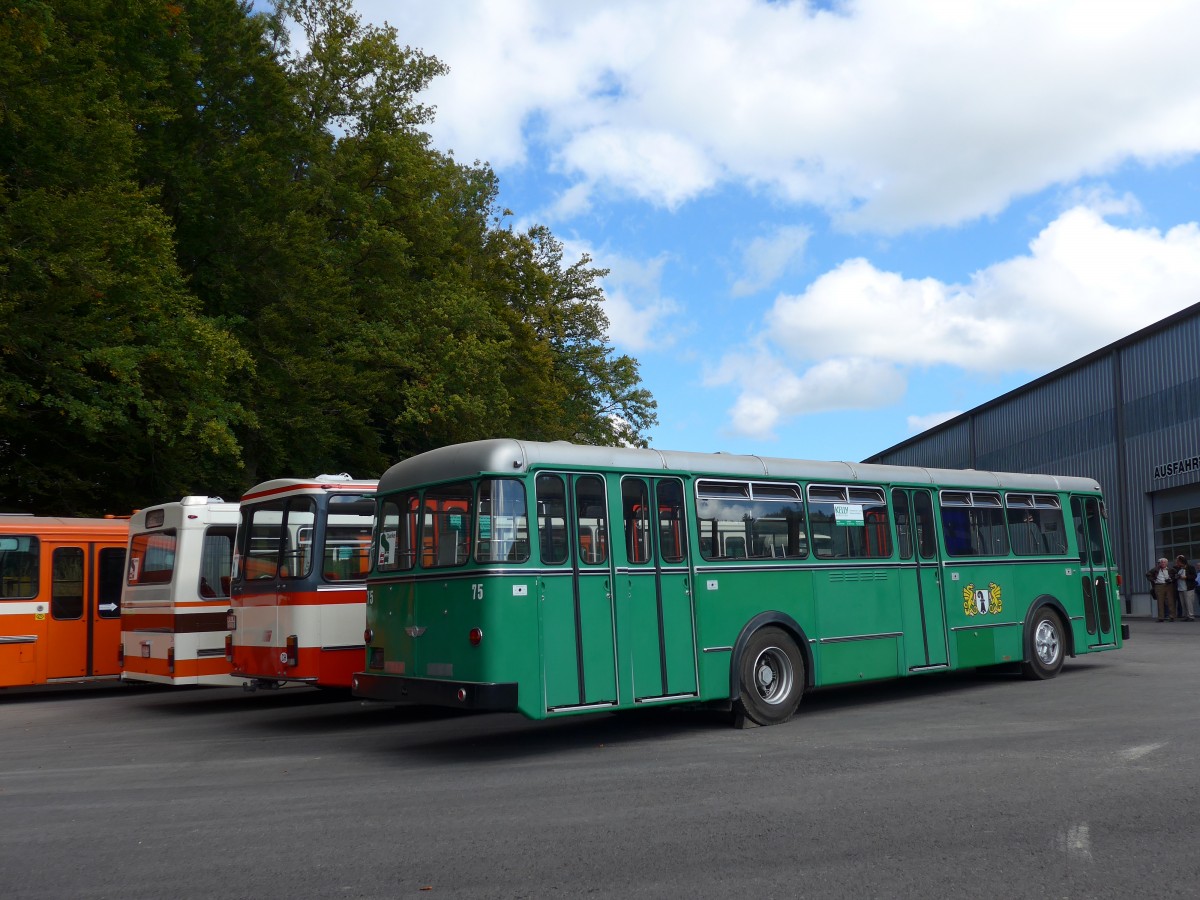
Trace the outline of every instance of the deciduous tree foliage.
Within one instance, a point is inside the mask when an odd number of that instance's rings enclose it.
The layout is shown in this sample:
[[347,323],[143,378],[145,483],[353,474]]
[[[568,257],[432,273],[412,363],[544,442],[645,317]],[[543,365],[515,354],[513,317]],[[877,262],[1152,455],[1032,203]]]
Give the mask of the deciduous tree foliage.
[[284,0],[267,16],[234,1],[58,0],[14,3],[0,25],[0,502],[44,513],[118,511],[191,493],[235,495],[259,479],[338,470],[371,477],[404,456],[450,442],[497,436],[639,443],[654,420],[654,401],[640,385],[636,362],[608,345],[600,271],[586,258],[567,265],[561,243],[544,227],[515,233],[496,206],[498,182],[486,164],[464,165],[433,148],[422,128],[433,116],[419,94],[445,67],[431,55],[400,45],[395,29],[363,26],[346,0]]
[[232,388],[232,381],[252,372],[249,354],[218,324],[202,315],[176,264],[173,230],[154,193],[138,183],[134,171],[141,130],[166,114],[151,98],[161,83],[174,44],[172,15],[159,3],[127,3],[121,28],[114,28],[104,9],[86,2],[19,3],[0,13],[0,489],[3,505],[37,512],[75,514],[125,510],[155,494],[176,494],[238,460],[236,429],[252,422]]

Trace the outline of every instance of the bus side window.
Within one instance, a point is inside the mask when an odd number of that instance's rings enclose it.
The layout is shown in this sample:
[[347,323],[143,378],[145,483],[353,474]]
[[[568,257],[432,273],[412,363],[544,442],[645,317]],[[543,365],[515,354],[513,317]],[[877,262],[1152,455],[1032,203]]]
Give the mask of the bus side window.
[[562,476],[550,474],[538,474],[535,484],[537,523],[541,562],[546,565],[561,565],[568,560],[568,539],[566,523],[566,498],[565,487]]
[[[599,565],[608,562],[608,552],[606,512],[604,498],[604,482],[600,477],[592,475],[583,475],[575,479],[575,498],[578,517],[577,526],[580,542],[580,563]],[[589,539],[585,546],[585,536]]]
[[83,614],[83,587],[84,553],[83,548],[69,547],[55,549],[52,556],[52,570],[51,613],[54,619],[63,620],[80,619]]
[[649,494],[647,484],[643,479],[627,478],[622,481],[622,496],[623,520],[627,558],[630,563],[645,563],[650,561],[650,535],[648,514]]
[[38,595],[38,586],[40,543],[36,536],[28,535],[8,536],[0,540],[0,599],[32,598]]
[[892,491],[892,502],[895,512],[899,555],[900,559],[907,560],[913,558],[913,544],[911,530],[911,522],[909,509],[908,496],[903,490],[896,489]]

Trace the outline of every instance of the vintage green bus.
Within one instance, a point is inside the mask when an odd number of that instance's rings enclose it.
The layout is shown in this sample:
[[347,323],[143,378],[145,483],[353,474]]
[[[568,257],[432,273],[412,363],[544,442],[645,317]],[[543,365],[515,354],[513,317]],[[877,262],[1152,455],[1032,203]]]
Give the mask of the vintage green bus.
[[788,720],[806,689],[983,666],[1016,664],[1032,679],[1056,676],[1066,656],[1118,648],[1128,632],[1120,622],[1119,587],[1100,487],[1093,479],[586,446],[499,439],[448,446],[392,465],[379,483],[367,607],[365,669],[352,677],[355,695],[380,700],[519,712],[534,718],[677,703],[731,704],[743,721],[765,725]]

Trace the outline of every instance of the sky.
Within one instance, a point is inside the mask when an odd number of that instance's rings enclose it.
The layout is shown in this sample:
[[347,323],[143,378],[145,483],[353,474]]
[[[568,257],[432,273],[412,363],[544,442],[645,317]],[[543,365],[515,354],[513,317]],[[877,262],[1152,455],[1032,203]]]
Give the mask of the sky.
[[610,342],[633,357],[659,408],[649,444],[660,449],[860,461],[1200,300],[1200,65],[1195,65],[1200,3],[1090,0],[779,2],[760,0],[354,0],[363,21],[395,26],[400,42],[435,56],[451,68],[421,98],[438,109],[428,130],[439,150],[493,167],[513,228],[544,224],[566,245],[568,262],[586,254],[603,269]]

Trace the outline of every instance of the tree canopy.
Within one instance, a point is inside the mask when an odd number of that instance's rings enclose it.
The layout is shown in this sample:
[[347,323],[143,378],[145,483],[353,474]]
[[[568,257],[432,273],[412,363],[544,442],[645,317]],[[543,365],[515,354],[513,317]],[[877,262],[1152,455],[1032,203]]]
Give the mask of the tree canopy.
[[419,95],[446,67],[434,57],[401,44],[395,28],[363,25],[347,0],[282,0],[266,15],[234,0],[53,0],[15,0],[0,18],[0,508],[63,514],[118,512],[196,492],[235,497],[258,480],[336,470],[371,478],[402,457],[448,443],[498,436],[639,444],[655,419],[655,402],[639,381],[637,362],[609,345],[600,270],[588,258],[566,261],[562,242],[541,225],[519,233],[497,205],[498,179],[484,163],[465,165],[433,147],[424,128],[434,114]]

